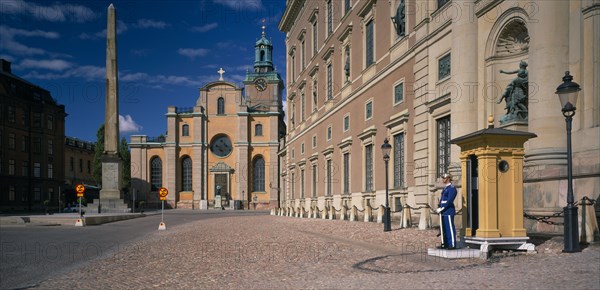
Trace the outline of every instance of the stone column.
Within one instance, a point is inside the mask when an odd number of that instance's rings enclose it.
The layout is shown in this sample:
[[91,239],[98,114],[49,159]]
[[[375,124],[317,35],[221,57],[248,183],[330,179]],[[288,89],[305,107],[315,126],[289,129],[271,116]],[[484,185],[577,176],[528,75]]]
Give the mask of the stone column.
[[246,105],[240,104],[238,111],[238,138],[234,145],[236,149],[236,182],[238,183],[236,195],[233,199],[249,202],[247,197],[249,193],[248,185],[250,176],[251,166],[249,162],[249,152],[248,133],[246,128],[248,128],[248,114],[246,110]]
[[[451,138],[456,138],[477,131],[477,121],[480,116],[478,116],[477,101],[482,98],[477,95],[478,91],[478,70],[477,61],[478,51],[477,18],[474,13],[475,1],[472,0],[456,2],[461,6],[461,14],[455,16],[451,26],[452,30],[451,75],[451,83],[444,91],[452,91],[451,100]],[[455,177],[460,173],[460,148],[456,145],[451,145],[451,162],[449,170]],[[436,181],[440,176],[436,176]]]
[[539,174],[556,176],[560,172],[555,170],[547,170],[548,166],[559,165],[562,169],[566,164],[566,138],[565,119],[561,112],[561,106],[555,91],[557,86],[561,84],[565,71],[569,70],[569,1],[537,1],[538,8],[537,21],[529,22],[530,48],[529,63],[529,86],[535,88],[535,95],[529,95],[529,131],[535,133],[539,137],[529,140],[527,148],[526,167],[535,166],[526,170],[545,171]]

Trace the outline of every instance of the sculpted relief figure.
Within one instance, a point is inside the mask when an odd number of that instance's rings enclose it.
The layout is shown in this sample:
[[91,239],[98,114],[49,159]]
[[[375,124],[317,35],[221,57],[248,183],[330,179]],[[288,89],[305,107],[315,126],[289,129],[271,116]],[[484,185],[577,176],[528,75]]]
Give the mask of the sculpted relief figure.
[[506,114],[500,120],[500,124],[512,121],[522,121],[527,120],[528,112],[528,73],[527,68],[528,64],[524,61],[520,61],[519,70],[509,71],[500,70],[500,73],[509,74],[517,74],[517,77],[512,80],[507,86],[505,91],[496,104],[500,104],[503,100],[507,103],[505,108]]

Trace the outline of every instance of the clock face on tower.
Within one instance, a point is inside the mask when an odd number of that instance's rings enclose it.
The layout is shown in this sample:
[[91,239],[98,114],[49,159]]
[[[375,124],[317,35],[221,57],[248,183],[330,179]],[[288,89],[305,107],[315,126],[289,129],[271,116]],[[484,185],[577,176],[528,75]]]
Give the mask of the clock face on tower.
[[214,138],[210,145],[210,149],[212,153],[220,157],[225,157],[229,155],[232,151],[232,145],[230,139],[225,135],[221,135]]
[[267,83],[265,79],[259,78],[255,80],[254,84],[257,90],[260,91],[264,91],[267,87]]

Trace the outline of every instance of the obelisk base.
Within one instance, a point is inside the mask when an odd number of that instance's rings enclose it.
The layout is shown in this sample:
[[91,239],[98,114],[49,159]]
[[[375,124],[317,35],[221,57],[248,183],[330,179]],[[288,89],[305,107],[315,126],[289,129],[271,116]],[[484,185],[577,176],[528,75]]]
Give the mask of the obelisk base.
[[127,203],[122,198],[120,188],[121,188],[122,172],[122,161],[117,154],[106,153],[101,157],[102,165],[102,188],[100,191],[99,199],[95,199],[92,205],[88,205],[88,211],[96,213],[117,213],[130,212]]

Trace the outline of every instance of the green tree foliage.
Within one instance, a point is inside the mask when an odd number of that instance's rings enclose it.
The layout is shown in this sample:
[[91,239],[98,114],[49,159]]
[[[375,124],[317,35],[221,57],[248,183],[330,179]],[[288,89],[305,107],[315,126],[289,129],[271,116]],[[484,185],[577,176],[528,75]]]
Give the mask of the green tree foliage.
[[130,187],[131,181],[131,162],[130,153],[129,149],[128,144],[125,138],[121,138],[121,143],[119,147],[119,154],[122,161],[122,184],[124,192],[128,192]]
[[104,124],[102,124],[99,128],[97,132],[97,139],[95,147],[94,159],[93,176],[97,184],[100,184],[102,181],[102,166],[101,157],[103,153],[104,149]]

